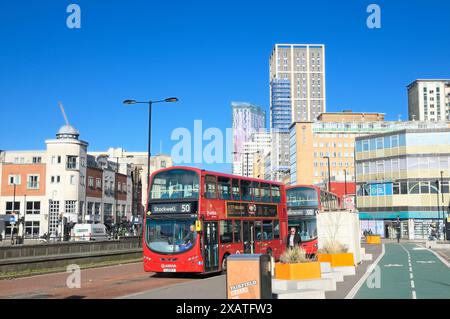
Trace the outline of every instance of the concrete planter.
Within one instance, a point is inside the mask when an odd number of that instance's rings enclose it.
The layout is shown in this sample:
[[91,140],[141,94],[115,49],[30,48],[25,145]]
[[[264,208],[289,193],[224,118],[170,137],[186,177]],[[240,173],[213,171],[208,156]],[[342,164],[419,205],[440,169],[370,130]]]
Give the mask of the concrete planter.
[[381,236],[379,235],[369,235],[367,236],[366,237],[366,243],[369,244],[381,244]]
[[353,253],[339,253],[337,254],[318,254],[318,261],[321,262],[325,263],[327,262],[331,264],[331,267],[338,267],[355,266]]
[[275,279],[296,280],[317,279],[321,278],[321,268],[319,262],[309,262],[305,263],[294,263],[290,264],[278,263],[275,264]]

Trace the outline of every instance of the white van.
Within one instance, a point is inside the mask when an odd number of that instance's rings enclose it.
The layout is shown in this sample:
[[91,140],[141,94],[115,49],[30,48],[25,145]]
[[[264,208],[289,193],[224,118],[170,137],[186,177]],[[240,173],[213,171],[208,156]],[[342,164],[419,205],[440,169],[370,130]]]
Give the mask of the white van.
[[75,241],[80,241],[101,240],[109,240],[108,235],[106,230],[106,226],[103,224],[75,224],[75,225],[72,231],[72,239]]

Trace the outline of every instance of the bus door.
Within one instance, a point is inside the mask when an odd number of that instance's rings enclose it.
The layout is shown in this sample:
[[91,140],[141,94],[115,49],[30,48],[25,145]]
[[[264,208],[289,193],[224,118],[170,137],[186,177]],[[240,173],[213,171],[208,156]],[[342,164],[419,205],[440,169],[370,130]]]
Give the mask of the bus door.
[[243,221],[243,232],[244,252],[245,254],[255,253],[255,222],[253,221]]
[[218,222],[204,222],[204,256],[205,272],[213,271],[218,270],[219,266],[219,257],[218,226]]

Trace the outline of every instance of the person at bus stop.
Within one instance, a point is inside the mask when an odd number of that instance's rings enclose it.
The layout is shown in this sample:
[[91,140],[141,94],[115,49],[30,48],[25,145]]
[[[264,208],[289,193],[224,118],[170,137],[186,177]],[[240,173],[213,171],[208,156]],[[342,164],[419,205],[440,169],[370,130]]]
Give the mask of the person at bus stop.
[[291,227],[290,230],[289,234],[287,238],[287,248],[291,249],[301,244],[301,238],[297,232],[295,228],[296,227]]

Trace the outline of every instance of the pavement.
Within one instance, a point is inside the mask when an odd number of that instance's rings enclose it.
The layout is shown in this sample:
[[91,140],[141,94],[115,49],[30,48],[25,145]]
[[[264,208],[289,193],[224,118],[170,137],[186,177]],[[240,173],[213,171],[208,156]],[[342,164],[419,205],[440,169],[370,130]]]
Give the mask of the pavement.
[[172,285],[177,283],[190,282],[198,278],[190,276],[179,277],[159,275],[152,273],[148,273],[144,272],[142,262],[126,264],[112,266],[80,270],[80,288],[68,288],[67,282],[71,273],[57,273],[4,280],[0,280],[0,299],[67,299],[112,298],[152,289],[157,289],[167,285]]
[[430,250],[423,245],[411,243],[387,243],[385,246],[385,253],[379,262],[375,271],[369,280],[363,284],[356,294],[355,299],[450,299],[450,264],[438,257]]
[[325,293],[326,299],[345,299],[352,289],[365,274],[368,268],[380,255],[382,251],[382,245],[362,244],[363,249],[364,247],[367,254],[372,254],[372,261],[363,261],[356,267],[356,271],[355,275],[351,276],[345,276],[343,282],[336,282],[336,291],[329,291]]
[[[172,285],[120,297],[122,299],[226,299],[226,275],[216,276],[197,281],[195,283],[195,289],[190,282]],[[345,281],[337,284],[337,291],[329,292],[325,293],[327,299],[344,299],[350,291],[365,273],[372,261],[364,261],[356,269],[356,275],[352,276],[345,276]],[[366,249],[366,253],[373,254],[373,261],[381,254],[381,245],[363,245]]]
[[226,275],[217,275],[212,277],[196,281],[194,285],[192,282],[182,283],[151,290],[144,292],[128,295],[118,299],[226,299]]

